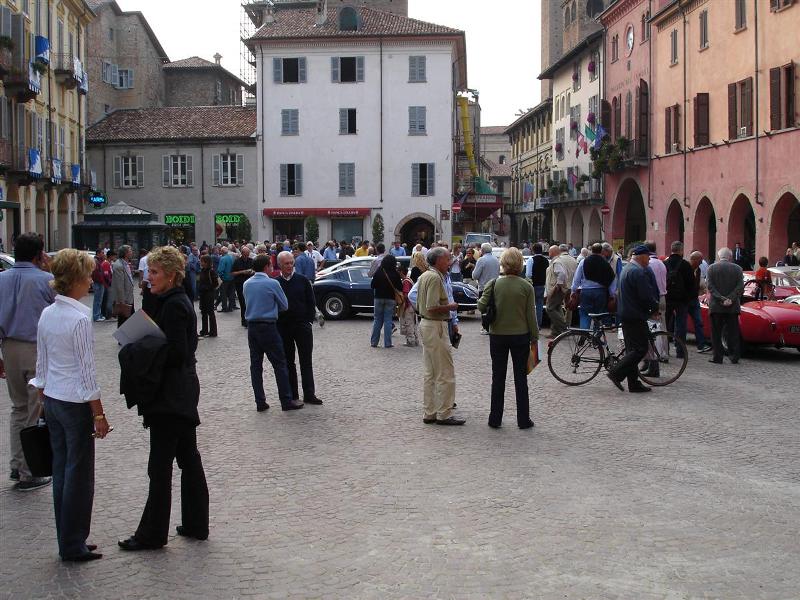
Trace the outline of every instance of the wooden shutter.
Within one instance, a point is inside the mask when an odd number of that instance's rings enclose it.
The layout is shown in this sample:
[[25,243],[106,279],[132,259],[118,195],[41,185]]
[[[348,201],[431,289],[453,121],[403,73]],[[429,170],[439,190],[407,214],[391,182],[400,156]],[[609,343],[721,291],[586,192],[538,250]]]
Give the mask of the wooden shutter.
[[435,196],[435,163],[427,163],[427,177],[428,181],[427,190],[427,196]]
[[674,144],[681,144],[680,127],[680,106],[677,104],[672,107],[673,134],[673,140],[672,140]]
[[162,187],[170,187],[171,183],[170,168],[170,164],[171,160],[169,155],[163,155],[162,158]]
[[638,140],[638,155],[643,157],[648,155],[649,116],[649,91],[647,83],[643,80],[640,80],[640,84],[638,88],[638,96],[637,100],[638,114],[637,130]]
[[426,133],[427,129],[426,124],[426,106],[422,106],[417,108],[417,127],[419,133]]
[[283,83],[282,60],[281,58],[273,58],[273,79],[274,83]]
[[302,196],[302,164],[295,164],[295,196]]
[[122,185],[122,156],[115,156],[113,159],[113,188],[120,188]]
[[220,186],[221,182],[221,155],[215,153],[212,157],[212,186]]
[[710,143],[709,105],[709,93],[698,93],[695,98],[694,109],[695,116],[694,121],[694,146],[704,146]]
[[111,64],[111,83],[115,88],[119,88],[119,72],[117,64]]
[[298,59],[298,79],[299,83],[306,83],[307,75],[307,65],[305,56]]
[[236,186],[244,186],[244,158],[242,154],[236,154]]
[[614,136],[615,139],[621,137],[622,115],[622,95],[620,94],[616,99],[616,106],[614,120],[615,121],[614,126],[615,131]]
[[340,82],[340,61],[339,57],[331,57],[331,81],[335,83]]
[[137,178],[136,184],[138,188],[144,187],[144,157],[145,156],[141,155],[136,156]]
[[193,157],[190,155],[186,155],[186,183],[187,187],[193,187]]
[[417,59],[417,81],[426,81],[426,56],[418,56]]
[[795,116],[795,66],[793,62],[783,67],[785,83],[785,103],[784,107],[785,117],[785,128],[794,127],[796,123]]
[[290,131],[292,134],[299,135],[299,109],[291,109],[290,112]]
[[780,7],[780,0],[770,0],[770,9],[773,10],[778,10]]
[[781,70],[779,67],[770,69],[769,74],[770,106],[770,130],[776,130],[781,129],[782,120],[781,117]]
[[610,135],[612,129],[611,122],[611,106],[607,100],[601,100],[601,109],[600,121],[603,126],[607,131]]
[[338,167],[339,173],[339,195],[341,196],[346,194],[346,190],[347,166],[345,163],[339,163]]
[[672,145],[671,134],[672,130],[671,121],[671,117],[672,107],[665,107],[665,153],[667,154],[671,153],[672,149]]
[[283,109],[281,112],[281,135],[288,135],[290,132],[290,123],[289,110]]
[[750,77],[744,80],[743,91],[743,107],[744,111],[743,115],[742,126],[746,128],[746,135],[753,135],[753,111],[752,107],[753,103],[753,78]]
[[280,164],[280,196],[288,196],[288,164]]
[[420,163],[412,163],[412,187],[411,196],[420,196]]
[[365,78],[365,56],[356,56],[356,82],[363,82]]
[[348,120],[349,110],[346,108],[339,108],[339,134],[348,134],[348,128],[349,118]]
[[416,81],[417,70],[416,66],[417,56],[409,56],[409,81],[412,82]]
[[128,69],[128,83],[127,87],[130,88],[134,88],[134,69]]
[[737,83],[732,83],[728,85],[728,136],[729,140],[734,140],[738,138],[737,121]]

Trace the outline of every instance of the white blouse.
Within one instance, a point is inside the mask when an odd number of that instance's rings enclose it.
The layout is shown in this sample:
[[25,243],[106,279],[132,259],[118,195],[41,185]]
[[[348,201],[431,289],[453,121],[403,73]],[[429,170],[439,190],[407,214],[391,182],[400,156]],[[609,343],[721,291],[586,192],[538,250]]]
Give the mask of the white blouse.
[[94,344],[90,309],[77,300],[61,295],[57,295],[53,304],[43,310],[38,323],[36,376],[28,384],[44,390],[45,396],[67,402],[82,403],[100,399],[100,390],[96,380],[96,372],[94,354]]

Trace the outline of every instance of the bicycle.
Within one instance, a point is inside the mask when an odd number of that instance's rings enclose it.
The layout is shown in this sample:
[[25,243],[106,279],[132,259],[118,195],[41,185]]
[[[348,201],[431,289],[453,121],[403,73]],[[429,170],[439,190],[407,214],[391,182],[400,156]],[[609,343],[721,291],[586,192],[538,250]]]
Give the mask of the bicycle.
[[[550,371],[557,380],[567,385],[575,386],[587,383],[596,377],[601,368],[612,369],[625,354],[624,341],[620,340],[618,352],[611,351],[605,332],[617,330],[619,326],[603,324],[603,320],[611,316],[611,312],[588,314],[592,321],[592,329],[571,328],[558,336],[548,346],[548,366]],[[639,374],[642,381],[653,386],[663,386],[673,383],[682,375],[688,362],[688,352],[684,341],[667,332],[654,330],[651,324],[649,334],[649,348],[645,360],[651,361],[647,369]]]

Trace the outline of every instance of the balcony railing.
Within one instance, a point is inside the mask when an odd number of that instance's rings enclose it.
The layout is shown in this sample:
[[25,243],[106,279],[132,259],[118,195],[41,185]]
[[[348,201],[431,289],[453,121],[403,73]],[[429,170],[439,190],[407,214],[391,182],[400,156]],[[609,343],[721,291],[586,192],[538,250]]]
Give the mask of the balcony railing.
[[12,166],[12,148],[10,140],[0,138],[0,165],[1,165],[7,168]]
[[33,67],[33,61],[29,61],[24,69],[19,68],[15,65],[5,79],[4,84],[6,95],[15,95],[19,102],[26,102],[37,97],[41,90],[41,74]]
[[71,53],[54,53],[52,56],[52,67],[57,81],[69,89],[73,89],[82,83],[85,75],[82,63],[79,58]]

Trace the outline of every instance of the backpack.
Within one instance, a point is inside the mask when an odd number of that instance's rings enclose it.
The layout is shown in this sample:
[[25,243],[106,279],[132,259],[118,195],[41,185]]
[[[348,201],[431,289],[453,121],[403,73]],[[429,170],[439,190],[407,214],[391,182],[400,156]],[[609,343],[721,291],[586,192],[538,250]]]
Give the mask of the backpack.
[[676,298],[685,298],[687,295],[687,291],[685,288],[684,280],[680,272],[681,263],[679,262],[675,268],[667,270],[667,295]]
[[104,274],[102,268],[102,264],[99,260],[95,260],[95,267],[91,275],[92,283],[103,284],[105,280]]

